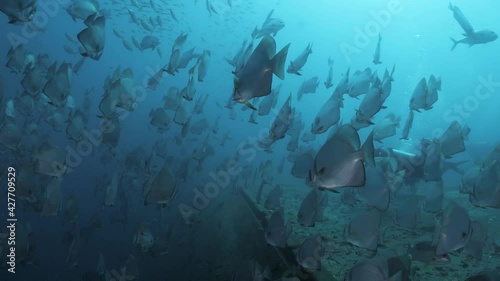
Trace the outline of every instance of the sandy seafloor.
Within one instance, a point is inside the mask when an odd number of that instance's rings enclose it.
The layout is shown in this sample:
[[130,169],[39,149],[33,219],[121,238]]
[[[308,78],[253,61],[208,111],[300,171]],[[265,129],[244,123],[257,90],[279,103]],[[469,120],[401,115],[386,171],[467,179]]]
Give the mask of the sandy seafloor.
[[[292,233],[287,242],[288,246],[295,248],[300,245],[306,237],[318,233],[322,236],[325,252],[321,261],[323,270],[327,270],[338,280],[343,280],[347,271],[355,264],[375,256],[376,252],[350,245],[345,242],[343,235],[344,229],[352,218],[357,214],[373,208],[367,206],[360,202],[350,206],[341,202],[342,189],[338,189],[341,193],[328,192],[328,205],[324,212],[324,221],[316,223],[315,227],[301,227],[297,221],[297,213],[303,199],[311,189],[302,180],[298,180],[281,185],[284,191],[280,201],[284,209],[286,220],[292,224]],[[445,186],[445,198],[443,203],[444,207],[450,199],[468,210],[471,220],[478,220],[487,226],[489,239],[483,251],[483,256],[481,261],[459,251],[450,253],[451,263],[444,265],[431,265],[416,261],[412,261],[412,281],[461,281],[481,271],[495,269],[500,270],[500,252],[495,255],[492,244],[494,240],[500,243],[500,210],[479,208],[472,205],[468,199],[468,195],[459,193],[457,187]],[[397,198],[392,198],[387,212],[381,214],[381,229],[382,240],[379,249],[392,248],[405,252],[408,245],[420,241],[432,241],[435,222],[433,215],[420,211],[416,229],[412,230],[401,227],[393,222],[398,205],[409,191],[404,185],[399,192]],[[257,205],[263,209],[265,200],[273,187],[268,185],[263,188],[261,203]],[[423,182],[417,185],[416,194],[423,197],[426,187]],[[245,189],[248,195],[255,201],[258,187]]]

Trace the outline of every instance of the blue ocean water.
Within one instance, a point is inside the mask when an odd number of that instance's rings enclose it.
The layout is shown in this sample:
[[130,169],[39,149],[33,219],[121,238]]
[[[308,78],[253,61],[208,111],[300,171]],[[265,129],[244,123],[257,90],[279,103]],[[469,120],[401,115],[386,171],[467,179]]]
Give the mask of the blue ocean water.
[[[120,280],[115,274],[133,259],[138,269],[136,280],[229,280],[241,261],[253,260],[272,269],[274,281],[283,274],[288,258],[279,255],[266,242],[258,216],[249,208],[238,192],[242,188],[254,199],[263,184],[266,196],[276,183],[283,186],[282,202],[287,219],[294,222],[289,251],[295,251],[308,233],[319,233],[337,247],[353,253],[348,256],[335,256],[333,249],[321,259],[340,261],[338,267],[330,267],[327,261],[323,269],[340,281],[355,263],[371,258],[370,254],[356,252],[356,247],[342,244],[343,229],[356,212],[368,208],[360,202],[353,208],[341,203],[340,194],[328,193],[327,219],[314,229],[301,227],[296,222],[298,207],[311,188],[306,182],[291,175],[295,154],[310,146],[319,151],[331,131],[318,135],[312,143],[299,140],[299,150],[286,149],[291,136],[275,141],[270,152],[257,143],[265,139],[281,107],[291,94],[291,105],[304,124],[299,136],[309,132],[317,114],[349,69],[350,74],[368,67],[381,78],[395,66],[391,91],[381,110],[371,120],[375,124],[389,113],[402,117],[396,135],[374,144],[420,155],[421,139],[439,139],[454,121],[470,128],[464,150],[452,156],[452,162],[466,161],[460,167],[465,172],[484,161],[499,143],[500,134],[497,123],[500,87],[498,40],[472,46],[460,44],[451,52],[452,38],[461,40],[464,32],[445,2],[400,0],[346,1],[245,1],[241,0],[173,1],[100,1],[97,11],[106,19],[104,49],[99,59],[86,58],[78,74],[71,71],[69,101],[62,106],[61,131],[54,130],[49,121],[56,106],[40,99],[41,89],[33,97],[30,113],[19,111],[26,66],[39,55],[47,54],[49,67],[53,62],[76,65],[82,58],[77,34],[86,28],[82,19],[73,20],[67,10],[73,1],[39,0],[32,21],[10,23],[5,11],[1,16],[0,75],[3,97],[0,101],[7,121],[2,118],[0,162],[2,194],[2,221],[8,226],[8,166],[17,170],[17,191],[32,188],[32,193],[16,196],[17,240],[15,273],[9,272],[8,227],[1,230],[1,280]],[[255,124],[248,122],[252,110],[243,104],[233,102],[230,109],[225,106],[233,95],[235,66],[228,63],[237,53],[244,41],[250,43],[254,27],[260,29],[272,9],[272,17],[281,19],[286,26],[273,34],[277,52],[290,42],[285,68],[312,42],[312,51],[299,76],[286,72],[284,81],[273,76],[272,89],[281,85],[276,107],[267,116],[257,116]],[[462,280],[482,270],[498,270],[498,206],[482,208],[470,203],[468,194],[457,194],[463,175],[450,171],[442,174],[445,202],[456,201],[468,211],[470,218],[489,226],[481,262],[454,250],[452,260],[471,260],[467,266],[454,262],[435,270],[413,262],[413,280]],[[129,69],[133,71],[132,86],[135,97],[133,110],[118,109],[120,132],[116,146],[89,140],[87,135],[100,134],[104,118],[99,106],[110,87],[104,82],[118,69]],[[206,76],[197,82],[193,101],[180,98],[190,120],[187,126],[174,123],[175,110],[166,110],[169,125],[163,133],[151,124],[151,111],[164,106],[164,98],[172,87],[182,90],[188,85],[190,73],[205,50],[210,51]],[[432,75],[441,78],[441,89],[431,109],[417,111],[407,140],[400,140],[408,113],[410,100],[419,81]],[[487,29],[499,33],[496,14],[500,6],[497,1],[457,1],[452,3],[460,8],[475,30]],[[57,177],[37,172],[21,178],[19,171],[37,170],[44,140],[62,149],[67,170]],[[165,204],[144,204],[149,181],[155,180],[165,166],[171,172],[177,194]],[[66,131],[72,112],[83,109],[86,91],[90,91],[90,110],[83,130],[88,133],[78,142],[69,140]],[[195,49],[196,56],[174,75],[163,71],[171,60],[174,43],[180,34],[188,34],[182,50]],[[62,196],[60,210],[48,216],[40,215],[50,196],[47,187],[56,178]],[[348,124],[355,115],[363,97],[353,98],[345,94],[340,119],[342,124]],[[112,206],[102,206],[115,170],[119,172],[118,194]],[[320,82],[315,93],[305,94],[299,101],[296,94],[304,80],[318,76]],[[148,34],[160,39],[159,45],[142,51],[134,46],[132,37],[140,42]],[[391,229],[393,214],[401,200],[393,194],[388,213],[382,213],[384,227]],[[7,66],[11,52],[21,45],[23,60],[17,72]],[[97,272],[100,253],[105,259],[103,279],[90,279],[89,272]],[[498,175],[488,180],[493,189],[485,189],[500,201]],[[64,223],[64,217],[72,203],[80,210],[71,223]],[[379,33],[381,38],[381,65],[372,63]],[[333,59],[333,88],[323,86],[329,71],[328,59]],[[166,140],[164,158],[153,153],[155,141]],[[397,244],[394,232],[389,231],[382,246],[389,248]],[[362,144],[373,129],[372,125],[358,131]],[[148,86],[157,72],[163,74],[156,88]],[[207,100],[200,113],[194,112],[195,105],[206,96]],[[201,135],[194,133],[192,127],[205,121]],[[136,242],[137,237],[143,244],[152,243],[144,250]],[[139,167],[127,164],[129,158],[137,160]],[[417,186],[419,199],[427,190]],[[12,0],[0,5],[30,2]],[[410,239],[420,242],[418,230]],[[49,80],[44,69],[42,86]],[[124,40],[131,44],[131,50],[125,49]],[[140,20],[134,23],[130,11]],[[91,228],[87,241],[84,232]],[[261,37],[252,42],[257,47]],[[134,157],[129,153],[141,149]],[[153,31],[146,30],[141,20]],[[419,226],[430,222],[422,219]],[[420,186],[429,183],[423,178]]]

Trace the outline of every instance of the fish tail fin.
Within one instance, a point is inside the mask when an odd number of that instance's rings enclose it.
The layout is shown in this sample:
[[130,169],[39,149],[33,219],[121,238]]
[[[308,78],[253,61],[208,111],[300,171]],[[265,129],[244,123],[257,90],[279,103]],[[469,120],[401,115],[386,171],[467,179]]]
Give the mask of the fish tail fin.
[[280,52],[276,54],[272,60],[272,68],[273,72],[276,76],[282,80],[284,79],[285,73],[284,68],[288,51],[290,44],[289,42]]
[[450,1],[449,4],[448,8],[453,11],[454,11],[454,8],[452,4],[451,3]]
[[364,162],[373,167],[375,167],[374,152],[373,135],[373,131],[372,131],[366,140],[361,149],[363,157]]
[[452,39],[453,45],[450,51],[453,51],[455,49],[459,42],[456,40],[450,37],[451,41]]

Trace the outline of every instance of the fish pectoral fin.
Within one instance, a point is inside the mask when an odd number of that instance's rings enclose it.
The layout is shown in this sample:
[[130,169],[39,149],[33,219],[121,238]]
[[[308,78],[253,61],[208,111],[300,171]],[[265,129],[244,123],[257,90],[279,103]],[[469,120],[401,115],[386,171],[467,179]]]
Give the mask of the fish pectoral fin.
[[249,101],[245,101],[244,104],[248,107],[253,110],[257,110],[252,104],[251,105]]
[[328,191],[334,193],[340,193],[339,191],[334,188],[321,188],[323,189],[319,189],[323,191]]

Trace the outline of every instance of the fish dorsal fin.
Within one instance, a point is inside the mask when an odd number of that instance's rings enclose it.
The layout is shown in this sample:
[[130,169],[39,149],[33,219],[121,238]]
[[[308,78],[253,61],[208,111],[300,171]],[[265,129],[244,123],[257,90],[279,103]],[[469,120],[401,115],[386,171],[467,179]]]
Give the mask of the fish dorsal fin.
[[85,19],[84,24],[88,27],[90,27],[94,25],[94,21],[96,20],[97,14],[98,13],[95,13],[90,15]]
[[[266,34],[261,40],[257,47],[254,50],[243,68],[250,64],[254,64],[260,67],[264,67],[268,68],[271,60],[275,54],[276,50],[276,44],[274,39],[270,36]],[[238,71],[235,72],[238,73]]]
[[353,151],[359,150],[360,146],[360,140],[358,135],[356,131],[351,125],[347,124],[339,127],[337,131],[331,139],[333,142],[333,140],[343,142],[349,144],[350,147],[352,147]]
[[93,25],[93,26],[98,27],[102,29],[106,28],[105,27],[105,17],[103,16],[99,16],[101,17],[98,17],[94,20]]
[[271,17],[274,11],[274,9],[272,9],[269,13],[266,18],[266,23],[270,18],[271,20]]
[[275,55],[276,51],[276,42],[271,36],[267,35],[265,36],[264,36],[259,44],[255,50],[256,53],[265,53],[267,57],[269,60]]

